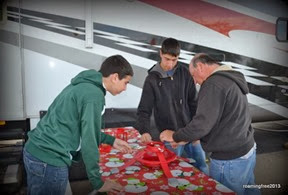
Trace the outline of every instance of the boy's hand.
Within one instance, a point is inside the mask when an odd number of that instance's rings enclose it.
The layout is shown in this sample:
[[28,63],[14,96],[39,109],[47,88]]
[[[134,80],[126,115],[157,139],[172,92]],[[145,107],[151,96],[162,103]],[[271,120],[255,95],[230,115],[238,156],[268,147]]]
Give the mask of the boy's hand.
[[101,192],[109,192],[118,193],[124,190],[123,186],[122,186],[118,183],[114,181],[110,180],[106,180],[104,184],[98,191]]
[[142,134],[140,139],[142,143],[151,142],[152,140],[152,138],[150,134],[149,133],[145,133],[143,134]]
[[116,138],[113,144],[113,147],[119,150],[124,153],[131,153],[132,151],[131,145],[130,147],[128,144],[128,143],[120,139]]

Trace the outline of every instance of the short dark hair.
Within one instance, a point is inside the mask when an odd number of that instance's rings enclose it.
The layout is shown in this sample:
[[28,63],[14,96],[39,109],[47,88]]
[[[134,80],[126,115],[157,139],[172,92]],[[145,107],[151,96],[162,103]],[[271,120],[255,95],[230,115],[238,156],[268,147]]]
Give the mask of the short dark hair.
[[162,43],[161,50],[162,54],[167,54],[171,55],[175,57],[179,56],[180,52],[180,44],[176,39],[170,38],[165,39]]
[[194,58],[192,59],[192,63],[193,67],[197,68],[195,67],[197,67],[197,63],[199,62],[209,65],[215,64],[219,64],[220,66],[220,63],[209,55],[205,53],[198,53],[200,54],[196,54]]
[[134,75],[133,70],[130,64],[123,56],[119,55],[113,55],[115,56],[111,56],[105,59],[100,68],[99,72],[101,72],[103,76],[103,77],[107,77],[112,74],[117,73],[118,73],[119,77],[120,80],[127,76],[127,75],[132,76]]

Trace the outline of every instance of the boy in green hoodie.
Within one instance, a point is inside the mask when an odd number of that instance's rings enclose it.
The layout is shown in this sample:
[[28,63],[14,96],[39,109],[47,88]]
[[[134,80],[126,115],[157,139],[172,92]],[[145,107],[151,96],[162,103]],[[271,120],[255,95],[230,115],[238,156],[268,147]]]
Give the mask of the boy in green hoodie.
[[114,95],[118,94],[125,90],[128,83],[133,75],[132,67],[126,59],[119,55],[115,55],[107,58],[102,64],[99,72],[95,70],[87,70],[80,72],[77,76],[72,79],[70,84],[58,95],[48,109],[47,114],[40,120],[35,129],[31,130],[28,134],[28,140],[25,145],[23,153],[24,164],[27,174],[27,194],[65,194],[68,178],[68,167],[76,157],[80,153],[84,162],[88,177],[94,189],[100,192],[116,192],[122,190],[122,186],[114,181],[106,180],[105,182],[101,180],[101,175],[99,172],[99,152],[98,148],[101,143],[109,144],[123,152],[131,152],[131,147],[124,141],[105,134],[100,131],[102,126],[102,116],[105,110],[105,95],[107,91]]

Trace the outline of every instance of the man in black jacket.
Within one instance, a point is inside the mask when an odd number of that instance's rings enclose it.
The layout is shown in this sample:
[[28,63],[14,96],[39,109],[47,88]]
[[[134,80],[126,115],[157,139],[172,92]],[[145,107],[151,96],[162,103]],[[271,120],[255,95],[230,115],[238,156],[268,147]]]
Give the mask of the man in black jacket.
[[[150,118],[153,112],[157,129],[161,132],[166,129],[177,129],[182,128],[190,122],[196,111],[196,99],[197,93],[194,81],[189,72],[188,67],[182,65],[178,65],[177,63],[180,52],[180,44],[176,39],[168,38],[163,41],[160,53],[161,61],[152,67],[148,72],[144,85],[140,102],[138,108],[138,113],[137,111],[138,119],[135,128],[142,134],[141,139],[144,142],[148,142],[152,140],[150,129]],[[184,147],[188,156],[196,160],[195,166],[207,174],[208,172],[208,167],[205,161],[205,154],[202,148],[199,140],[188,144]],[[179,157],[183,153],[184,146],[180,146],[174,150],[168,142],[166,147],[175,152]]]
[[247,96],[248,88],[246,81],[242,73],[233,70],[230,66],[224,65],[220,66],[217,62],[208,55],[203,53],[195,55],[190,64],[189,69],[191,74],[197,82],[201,86],[198,98],[198,102],[197,111],[193,119],[187,126],[176,131],[166,130],[160,134],[161,141],[176,142],[189,142],[200,139],[204,150],[211,153],[210,176],[221,183],[225,185],[236,192],[240,195],[253,194],[258,194],[261,192],[256,188],[243,188],[248,185],[254,185],[254,170],[256,162],[256,144],[254,138],[254,131],[251,125],[251,117],[249,112]]

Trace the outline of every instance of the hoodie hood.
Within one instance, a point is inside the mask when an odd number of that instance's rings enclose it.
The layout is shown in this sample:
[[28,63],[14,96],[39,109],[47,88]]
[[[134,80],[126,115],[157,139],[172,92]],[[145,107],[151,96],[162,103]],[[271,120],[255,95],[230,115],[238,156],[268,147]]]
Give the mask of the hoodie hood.
[[82,83],[90,83],[97,86],[101,89],[103,90],[103,91],[105,95],[106,91],[104,87],[103,88],[102,79],[102,74],[99,72],[95,70],[86,70],[81,72],[72,79],[71,82],[72,85],[76,85]]
[[167,72],[162,69],[159,62],[158,63],[153,66],[153,67],[148,70],[149,75],[151,73],[155,73],[161,78],[173,77],[173,75],[177,67],[177,64],[171,71],[167,71]]
[[221,70],[214,71],[214,73],[210,76],[217,75],[221,75],[232,80],[238,85],[241,90],[243,94],[245,94],[249,93],[249,89],[246,81],[244,75],[240,72],[236,71],[231,68],[232,69],[225,69],[227,68],[222,69],[221,67]]

